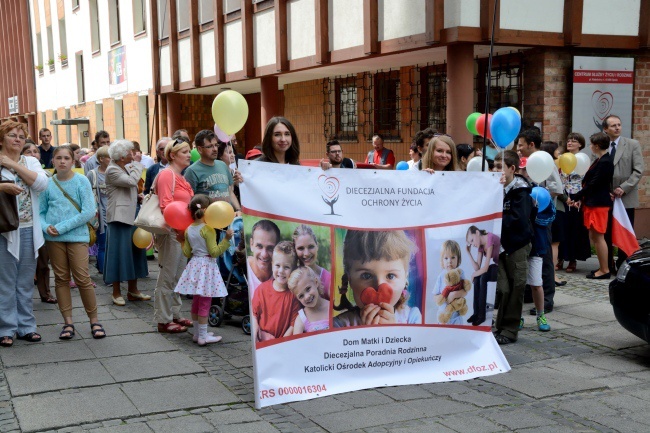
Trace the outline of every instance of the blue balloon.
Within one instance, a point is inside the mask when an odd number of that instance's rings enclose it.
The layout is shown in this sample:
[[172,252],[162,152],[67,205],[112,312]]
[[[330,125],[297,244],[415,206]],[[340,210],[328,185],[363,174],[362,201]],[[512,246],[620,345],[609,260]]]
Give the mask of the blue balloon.
[[546,209],[550,203],[551,199],[550,193],[546,189],[542,187],[537,186],[532,188],[531,196],[537,203],[537,207],[539,211]]
[[408,170],[409,168],[408,163],[405,161],[399,161],[396,166],[396,170]]
[[496,111],[493,116],[490,125],[490,131],[494,142],[501,148],[505,148],[516,138],[520,131],[521,127],[521,119],[517,111],[507,106]]

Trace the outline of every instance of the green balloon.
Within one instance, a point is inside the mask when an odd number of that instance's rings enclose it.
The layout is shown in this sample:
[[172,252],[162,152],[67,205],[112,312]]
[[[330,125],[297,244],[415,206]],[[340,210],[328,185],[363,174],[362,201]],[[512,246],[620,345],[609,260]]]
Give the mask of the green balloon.
[[466,122],[466,126],[469,132],[473,135],[479,135],[479,133],[476,129],[476,121],[481,115],[481,113],[475,112],[474,112],[467,117]]
[[191,154],[190,152],[191,159],[192,164],[200,159],[200,155],[197,149],[192,149]]

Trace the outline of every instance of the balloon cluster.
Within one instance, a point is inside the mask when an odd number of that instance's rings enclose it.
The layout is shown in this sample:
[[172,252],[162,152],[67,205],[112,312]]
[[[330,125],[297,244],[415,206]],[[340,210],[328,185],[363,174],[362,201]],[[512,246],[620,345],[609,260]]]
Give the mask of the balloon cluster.
[[521,114],[515,107],[505,107],[499,109],[493,114],[484,114],[476,112],[469,115],[466,120],[466,126],[469,132],[473,135],[483,136],[485,132],[485,137],[493,140],[496,145],[504,149],[516,138],[520,131],[521,127]]
[[[234,208],[229,203],[222,201],[218,201],[209,205],[205,211],[205,223],[209,226],[216,229],[221,229],[226,227],[231,224],[235,216]],[[186,203],[179,201],[173,201],[164,209],[163,216],[167,224],[171,227],[180,232],[185,231],[194,220]]]

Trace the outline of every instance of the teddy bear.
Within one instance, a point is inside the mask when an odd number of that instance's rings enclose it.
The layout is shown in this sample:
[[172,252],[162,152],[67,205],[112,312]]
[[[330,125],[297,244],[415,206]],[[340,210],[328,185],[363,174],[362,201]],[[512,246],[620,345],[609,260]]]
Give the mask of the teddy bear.
[[[436,297],[437,304],[441,305],[446,302],[448,295],[452,292],[463,289],[467,293],[471,288],[471,284],[469,280],[461,279],[460,269],[452,269],[445,274],[444,279],[445,286],[440,295]],[[439,315],[439,321],[442,325],[448,323],[452,315],[456,310],[462,316],[466,314],[468,310],[467,302],[464,297],[454,299],[451,303],[448,303],[443,311]]]

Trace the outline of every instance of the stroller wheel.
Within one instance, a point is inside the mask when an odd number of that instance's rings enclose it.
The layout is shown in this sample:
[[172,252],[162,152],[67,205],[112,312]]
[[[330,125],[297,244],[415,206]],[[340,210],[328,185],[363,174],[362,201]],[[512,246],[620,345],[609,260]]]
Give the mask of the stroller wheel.
[[241,325],[244,332],[248,335],[252,334],[251,333],[251,326],[250,317],[251,316],[247,315],[243,317],[242,321],[242,325]]
[[216,305],[211,305],[208,316],[208,324],[213,327],[218,327],[222,324],[223,320],[223,311],[220,306]]

